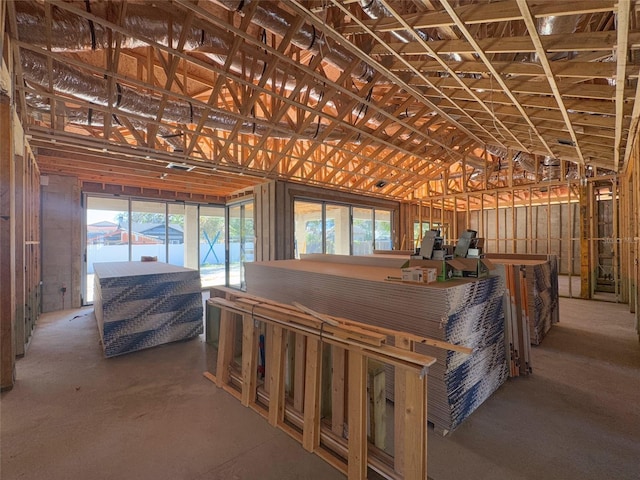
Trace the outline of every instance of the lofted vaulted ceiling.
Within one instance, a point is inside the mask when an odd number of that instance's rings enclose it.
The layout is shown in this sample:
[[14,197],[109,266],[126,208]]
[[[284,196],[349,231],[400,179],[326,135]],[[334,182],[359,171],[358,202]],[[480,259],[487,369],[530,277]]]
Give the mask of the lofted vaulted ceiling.
[[7,26],[15,67],[18,108],[43,172],[72,173],[87,181],[126,183],[162,188],[170,182],[174,189],[225,196],[269,179],[281,179],[398,199],[421,198],[446,188],[452,192],[542,180],[561,181],[584,165],[617,173],[627,163],[639,118],[638,84],[640,36],[635,2],[626,0],[535,1],[391,0],[205,0],[91,1],[8,1]]

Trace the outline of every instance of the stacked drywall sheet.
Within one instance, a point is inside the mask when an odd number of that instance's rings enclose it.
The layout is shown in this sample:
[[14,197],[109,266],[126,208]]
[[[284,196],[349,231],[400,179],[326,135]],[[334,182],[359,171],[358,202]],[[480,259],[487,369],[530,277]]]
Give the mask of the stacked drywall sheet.
[[[351,319],[365,323],[438,339],[474,348],[473,353],[469,355],[421,345],[416,346],[417,351],[436,357],[438,362],[429,370],[428,403],[428,417],[437,429],[445,432],[454,429],[503,383],[507,375],[505,354],[503,304],[504,282],[499,276],[480,279],[462,279],[422,285],[385,281],[388,276],[398,276],[397,268],[358,264],[356,259],[352,264],[312,260],[284,260],[246,264],[246,280],[248,293],[286,303],[297,302],[323,313]],[[390,370],[387,376],[387,397],[393,400],[393,377]]]
[[396,268],[397,270],[394,275],[398,276],[399,271],[409,260],[409,255],[398,255],[376,254],[359,256],[328,254],[305,254],[301,256],[301,260],[320,262],[370,266]]
[[198,271],[157,262],[111,262],[109,263],[95,263],[95,296],[94,307],[105,356],[110,357],[135,351],[170,342],[187,339],[201,334],[203,330],[203,313],[200,276]]
[[526,281],[527,301],[530,310],[529,315],[530,341],[534,345],[539,345],[554,323],[559,321],[558,265],[556,255],[527,255],[489,254],[488,256],[494,264],[515,265],[521,265],[526,270]]

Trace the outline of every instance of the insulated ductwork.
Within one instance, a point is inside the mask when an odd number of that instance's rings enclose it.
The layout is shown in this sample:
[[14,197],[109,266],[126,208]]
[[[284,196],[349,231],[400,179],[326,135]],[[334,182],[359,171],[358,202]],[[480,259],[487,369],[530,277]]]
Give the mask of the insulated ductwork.
[[[30,44],[46,48],[50,45],[51,50],[68,52],[104,49],[113,45],[111,31],[100,24],[88,20],[54,5],[51,8],[51,37],[47,35],[48,29],[44,9],[39,3],[30,1],[15,2],[16,16],[19,38],[28,39]],[[160,10],[141,5],[129,3],[120,23],[123,29],[137,33],[137,37],[123,36],[120,40],[121,48],[147,47],[149,43],[138,38],[144,38],[165,46],[177,46],[182,33],[183,26],[181,22]],[[200,28],[191,27],[185,35],[184,50],[189,51],[204,49],[222,52],[229,51],[233,43],[232,35],[227,32],[218,32],[214,35]],[[87,2],[89,9],[93,15],[109,20],[119,18],[120,4],[116,2]]]
[[552,157],[546,156],[542,163],[542,181],[555,181],[560,180],[561,176],[561,164],[560,160]]
[[[51,46],[51,50],[58,52],[74,52],[104,49],[110,45],[111,37],[109,30],[94,22],[90,22],[74,13],[52,6],[52,36],[46,35],[47,23],[43,5],[34,2],[24,1],[16,3],[16,13],[19,37],[29,39],[30,44],[44,48]],[[135,32],[142,40],[129,36],[122,36],[121,48],[135,48],[149,45],[145,39],[166,46],[177,46],[183,30],[183,23],[160,10],[146,8],[144,5],[128,4],[121,23],[123,28]],[[225,31],[209,31],[191,26],[185,36],[184,51],[199,51],[221,66],[226,64],[227,56],[224,52],[230,51],[233,44],[233,35]],[[246,56],[242,59],[232,59],[228,66],[229,70],[240,76],[248,77],[251,82],[258,82],[267,66],[262,60],[255,60],[256,67],[249,72],[244,68],[244,64],[255,62]],[[257,10],[262,12],[262,16],[255,15],[262,25],[270,26],[275,31],[281,32],[292,21],[289,14],[283,13],[276,7],[275,14],[270,16],[265,13],[269,2],[261,2]],[[92,3],[91,11],[95,15],[108,19],[117,16],[117,3]],[[297,87],[296,80],[281,70],[276,70],[271,80],[276,86],[292,91]],[[299,89],[316,102],[321,102],[324,94],[322,87],[305,86]],[[327,106],[339,111],[342,105],[351,101],[334,94],[334,99],[326,102]],[[366,121],[377,128],[386,118],[381,112],[373,115]],[[363,104],[358,104],[353,107],[352,112],[356,119],[364,115],[367,107]],[[340,50],[333,47],[325,58],[337,55],[349,64],[355,59],[344,57],[346,53],[339,54]],[[415,115],[415,111],[408,110],[398,118],[409,117]],[[392,106],[384,109],[390,115],[397,109]],[[226,2],[228,9],[240,2]]]
[[[579,23],[583,17],[583,15],[565,15],[563,16],[553,16],[541,17],[537,19],[537,31],[539,35],[543,36],[559,34],[571,34],[575,32]],[[558,53],[550,57],[550,60],[558,60],[567,56],[566,53]],[[534,53],[532,57],[532,61],[537,63],[539,60],[537,53]]]
[[[60,112],[68,123],[72,124],[99,128],[104,126],[104,113],[100,111],[96,111],[92,109],[80,109],[76,108],[72,109],[65,108],[63,112]],[[176,132],[168,127],[159,124],[157,131],[159,138],[172,147],[174,151],[182,150],[184,146],[181,133]],[[30,92],[25,92],[25,101],[31,108],[42,112],[51,113],[51,107],[49,103],[43,96]],[[147,124],[134,118],[129,118],[129,123],[138,130],[143,131],[147,128]],[[118,117],[114,114],[112,123],[118,125],[122,125]]]
[[[526,172],[533,175],[535,178],[536,172],[536,161],[535,156],[525,152],[520,151],[513,154],[513,162],[517,164]],[[503,147],[492,145],[487,145],[485,149],[502,160],[505,160],[507,156],[507,150]]]
[[[393,16],[390,11],[378,0],[360,0],[359,3],[363,11],[372,19],[376,20],[382,18],[388,18]],[[414,40],[414,35],[410,32],[403,30],[399,31],[395,30],[390,33],[404,43],[408,43]],[[428,35],[421,31],[417,31],[417,33],[423,40],[428,41],[429,39]]]
[[[206,111],[202,108],[189,102],[167,101],[162,114],[164,120],[179,123],[198,123],[204,118],[204,125],[212,129],[232,131],[240,121],[239,134],[254,134],[260,136],[267,134],[275,138],[290,138],[293,134],[287,124],[278,125],[276,130],[272,131],[266,126],[255,122],[241,121],[229,114],[213,109]],[[105,79],[81,72],[60,62],[53,60],[51,72],[52,86],[56,91],[105,107],[109,106],[110,93]],[[155,119],[159,111],[160,99],[155,97],[141,94],[134,90],[116,83],[113,97],[114,107],[123,112]],[[21,57],[24,79],[43,88],[49,87],[49,74],[46,56],[23,49]],[[322,134],[325,126],[321,124],[310,127],[299,134],[300,138],[311,140]],[[326,140],[338,140],[345,135],[334,130]]]
[[523,170],[527,172],[536,175],[536,161],[535,156],[529,154],[525,152],[519,152],[514,155],[513,161],[517,163]]
[[[314,26],[304,22],[295,32],[291,38],[291,43],[316,55],[321,55],[326,62],[343,71],[351,68],[351,75],[361,81],[370,82],[375,72],[373,68],[359,59],[339,44],[328,45],[324,36],[316,30]],[[296,19],[294,15],[282,9],[276,4],[267,0],[213,0],[218,4],[230,11],[242,14],[252,3],[253,12],[251,22],[284,38],[289,32]]]

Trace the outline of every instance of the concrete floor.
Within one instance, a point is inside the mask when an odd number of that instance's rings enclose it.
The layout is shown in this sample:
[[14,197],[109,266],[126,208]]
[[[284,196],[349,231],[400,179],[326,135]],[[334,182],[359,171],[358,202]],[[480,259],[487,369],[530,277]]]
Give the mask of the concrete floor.
[[[18,380],[13,390],[2,394],[0,408],[0,478],[39,480],[74,479],[239,480],[336,479],[344,477],[318,457],[304,451],[300,445],[201,376],[208,357],[202,337],[114,358],[103,359],[91,308],[42,315],[27,356],[17,363]],[[429,475],[433,480],[606,479],[640,479],[640,346],[626,305],[561,298],[561,323],[555,326],[540,347],[533,347],[534,375],[508,381],[460,427],[446,438],[429,431]]]

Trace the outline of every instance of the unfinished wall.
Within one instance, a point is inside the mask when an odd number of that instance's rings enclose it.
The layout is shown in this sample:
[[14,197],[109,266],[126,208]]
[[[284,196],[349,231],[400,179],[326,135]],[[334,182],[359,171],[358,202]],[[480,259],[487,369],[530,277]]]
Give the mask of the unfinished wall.
[[81,190],[77,178],[65,176],[49,175],[41,178],[42,215],[42,311],[46,312],[81,306],[81,262],[82,258],[81,245],[82,225]]
[[[478,236],[485,238],[485,251],[491,253],[506,253],[553,254],[558,256],[560,274],[580,274],[579,218],[578,203],[511,207],[469,212],[469,228],[478,231]],[[460,212],[458,216],[458,223],[461,224],[461,217],[466,217],[466,212]]]
[[16,378],[15,358],[24,355],[40,311],[39,300],[40,265],[39,260],[39,171],[16,112],[13,98],[7,89],[10,84],[10,75],[5,59],[8,52],[4,51],[0,64],[0,288],[0,390],[12,389]]

